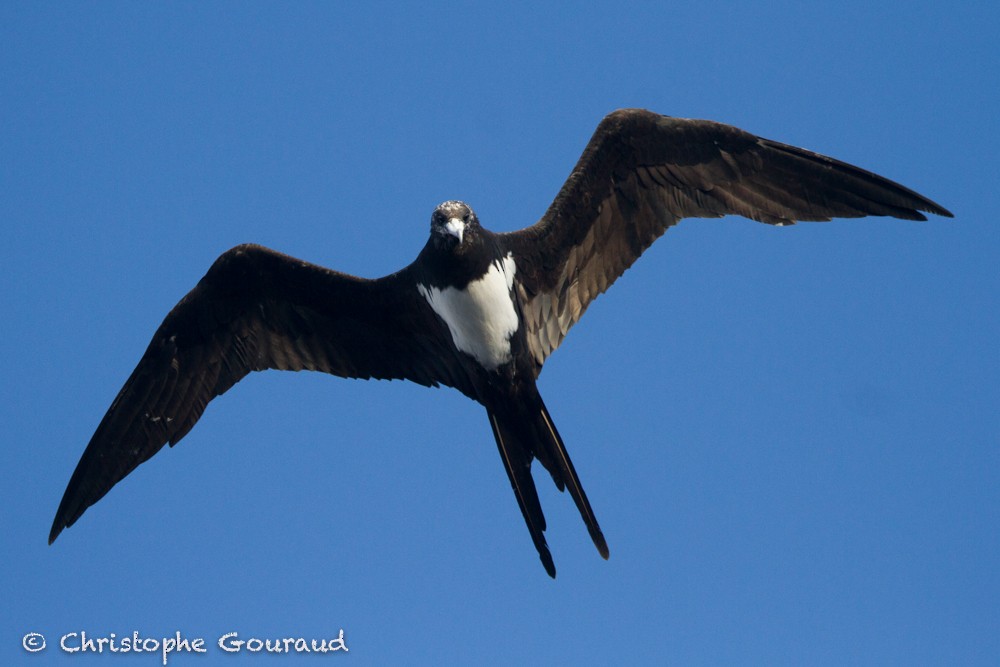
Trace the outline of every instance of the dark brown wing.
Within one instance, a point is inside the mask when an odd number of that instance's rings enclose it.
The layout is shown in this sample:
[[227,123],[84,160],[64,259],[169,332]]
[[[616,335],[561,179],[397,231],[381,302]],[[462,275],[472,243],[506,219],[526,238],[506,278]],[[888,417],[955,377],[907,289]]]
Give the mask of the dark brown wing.
[[786,225],[798,221],[825,221],[837,217],[887,216],[924,221],[920,210],[951,217],[951,213],[930,200],[892,181],[835,159],[752,135],[735,127],[708,121],[670,118],[642,110],[619,110],[607,116],[600,124],[576,166],[544,217],[532,227],[502,235],[502,241],[518,260],[518,276],[530,347],[536,362],[536,373],[590,304],[614,282],[667,228],[685,217],[711,218],[734,214],[771,224]]
[[223,253],[200,282],[166,317],[138,364],[99,425],[74,472],[59,507],[49,536],[50,543],[118,482],[167,443],[176,444],[197,422],[210,400],[222,394],[250,372],[268,369],[320,371],[351,378],[406,379],[425,385],[445,384],[469,394],[471,388],[444,363],[448,358],[446,331],[418,294],[408,269],[383,279],[366,280],[339,273],[257,246],[245,245]]

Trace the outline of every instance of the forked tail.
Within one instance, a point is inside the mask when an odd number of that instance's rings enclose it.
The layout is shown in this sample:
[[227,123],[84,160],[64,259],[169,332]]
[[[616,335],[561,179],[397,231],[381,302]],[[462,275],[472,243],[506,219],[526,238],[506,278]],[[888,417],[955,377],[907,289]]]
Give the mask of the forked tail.
[[537,458],[551,475],[560,491],[568,489],[587,527],[594,544],[603,558],[609,558],[608,546],[561,438],[539,394],[534,390],[532,396],[496,409],[486,408],[499,451],[524,518],[543,565],[550,576],[555,578],[555,567],[543,534],[546,527],[545,520],[530,470],[532,459]]

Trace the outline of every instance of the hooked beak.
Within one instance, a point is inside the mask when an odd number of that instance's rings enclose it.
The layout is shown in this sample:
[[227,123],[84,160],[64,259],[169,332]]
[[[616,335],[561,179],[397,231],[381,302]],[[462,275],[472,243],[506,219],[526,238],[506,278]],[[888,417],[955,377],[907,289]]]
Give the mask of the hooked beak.
[[465,229],[465,222],[458,218],[451,218],[445,223],[444,228],[447,233],[457,238],[459,245],[461,245]]

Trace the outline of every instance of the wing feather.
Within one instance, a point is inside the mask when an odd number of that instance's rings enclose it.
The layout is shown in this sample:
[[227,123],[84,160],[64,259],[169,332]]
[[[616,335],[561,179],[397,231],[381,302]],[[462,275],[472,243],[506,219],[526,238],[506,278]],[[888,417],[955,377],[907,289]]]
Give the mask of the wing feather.
[[871,172],[816,153],[752,135],[735,127],[709,121],[671,118],[643,110],[629,109],[613,112],[602,121],[569,178],[542,219],[527,229],[501,235],[503,243],[526,262],[519,263],[520,297],[526,311],[526,329],[537,372],[594,299],[606,290],[666,229],[686,217],[711,218],[734,214],[769,224],[786,225],[799,221],[826,221],[836,217],[888,216],[924,221],[921,211],[952,217],[946,209],[911,190]]
[[407,379],[427,386],[445,384],[470,394],[469,382],[444,362],[448,355],[442,326],[408,281],[408,269],[379,280],[364,280],[319,267],[256,245],[236,247],[221,256],[201,281],[165,318],[138,364],[101,421],[72,476],[53,522],[50,543],[118,482],[168,443],[174,445],[190,431],[211,401],[253,371],[269,369],[320,371],[351,378]]

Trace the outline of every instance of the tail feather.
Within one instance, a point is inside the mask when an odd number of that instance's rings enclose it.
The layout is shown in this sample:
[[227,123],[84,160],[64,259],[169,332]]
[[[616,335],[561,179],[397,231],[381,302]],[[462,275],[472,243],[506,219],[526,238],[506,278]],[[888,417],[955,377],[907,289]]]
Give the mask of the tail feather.
[[511,403],[495,409],[487,408],[491,426],[506,470],[526,523],[543,565],[550,576],[555,577],[555,567],[543,534],[546,524],[530,469],[532,459],[536,457],[549,472],[560,491],[568,489],[587,527],[592,540],[603,558],[609,558],[608,546],[561,438],[540,396],[535,390],[534,396],[517,402],[511,410]]
[[540,414],[549,435],[548,442],[552,448],[551,452],[562,474],[562,478],[570,493],[588,529],[590,535],[601,556],[606,560],[609,558],[609,550],[605,539],[587,497],[563,442],[544,404],[539,398],[540,408]]
[[543,534],[546,527],[545,520],[530,471],[531,455],[518,445],[514,439],[505,436],[505,432],[494,413],[488,411],[490,422],[500,454],[522,513],[544,568],[551,578],[555,578],[555,566]]

